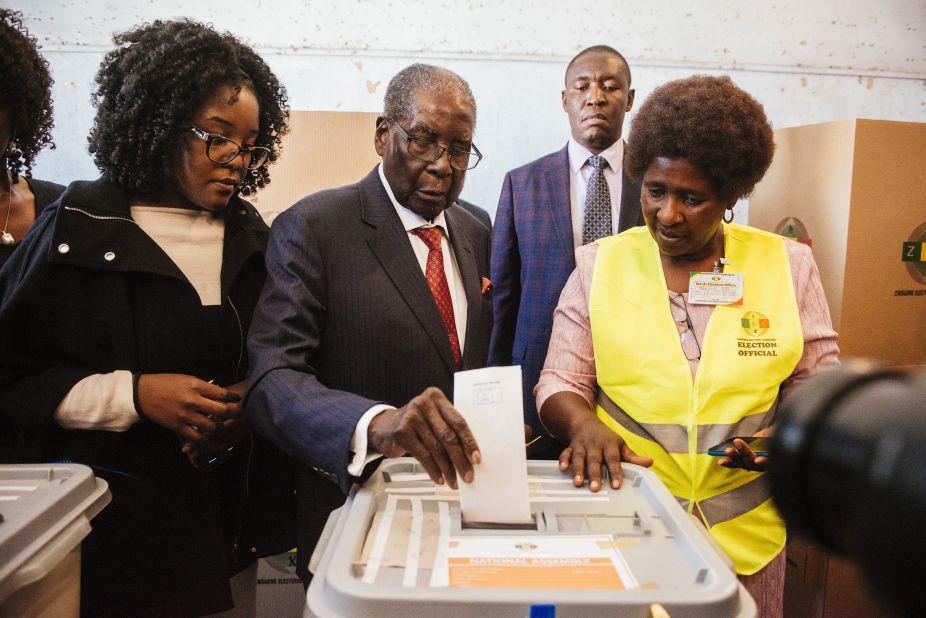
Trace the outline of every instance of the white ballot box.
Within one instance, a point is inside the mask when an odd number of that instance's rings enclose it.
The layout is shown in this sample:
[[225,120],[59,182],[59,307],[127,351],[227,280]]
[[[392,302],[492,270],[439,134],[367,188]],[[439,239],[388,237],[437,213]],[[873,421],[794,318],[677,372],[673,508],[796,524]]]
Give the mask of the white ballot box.
[[0,465],[0,592],[0,616],[61,617],[78,616],[80,593],[80,545],[91,529],[89,521],[109,503],[111,498],[106,481],[96,478],[89,467],[73,464]]
[[597,493],[573,486],[570,475],[559,471],[556,461],[527,461],[531,524],[468,525],[461,520],[458,492],[433,484],[413,458],[386,460],[364,486],[354,488],[343,507],[332,514],[309,566],[314,576],[307,594],[305,616],[401,618],[420,616],[527,617],[533,606],[554,605],[557,618],[601,616],[646,616],[653,604],[659,604],[672,616],[756,616],[756,605],[737,580],[729,563],[650,470],[624,463],[624,485],[617,491],[607,488]]

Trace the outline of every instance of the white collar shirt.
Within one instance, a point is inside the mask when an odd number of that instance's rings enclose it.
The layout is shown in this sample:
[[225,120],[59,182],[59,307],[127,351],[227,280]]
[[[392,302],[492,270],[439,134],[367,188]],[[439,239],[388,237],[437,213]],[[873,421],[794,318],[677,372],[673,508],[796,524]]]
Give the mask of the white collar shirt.
[[436,227],[441,230],[443,238],[441,245],[444,268],[453,307],[455,324],[458,336],[461,354],[463,353],[466,333],[466,319],[468,305],[456,258],[450,244],[450,232],[443,212],[437,215],[433,221],[429,221],[398,203],[386,178],[381,163],[378,167],[379,178],[407,233],[410,244],[421,267],[422,273],[426,274],[427,259],[429,250],[427,244],[413,231],[418,228]]

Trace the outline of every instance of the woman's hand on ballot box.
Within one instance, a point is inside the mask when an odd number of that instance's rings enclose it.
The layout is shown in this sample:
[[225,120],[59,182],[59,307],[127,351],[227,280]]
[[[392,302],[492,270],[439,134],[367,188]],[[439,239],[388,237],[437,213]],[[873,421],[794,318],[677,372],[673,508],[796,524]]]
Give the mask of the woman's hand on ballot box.
[[542,408],[541,417],[555,437],[568,444],[559,457],[559,469],[564,472],[572,470],[574,486],[579,487],[583,485],[587,477],[590,491],[597,492],[602,488],[602,465],[607,467],[611,489],[618,489],[622,482],[621,461],[647,467],[653,464],[652,458],[637,455],[623,440],[620,436],[601,422],[590,409],[584,398],[574,392],[559,392],[547,399]]

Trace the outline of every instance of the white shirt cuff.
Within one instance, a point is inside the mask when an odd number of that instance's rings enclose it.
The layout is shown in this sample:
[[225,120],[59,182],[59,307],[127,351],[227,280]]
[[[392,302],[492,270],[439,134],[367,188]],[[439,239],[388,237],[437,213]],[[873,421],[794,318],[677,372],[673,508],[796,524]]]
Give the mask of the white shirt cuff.
[[140,419],[134,406],[132,387],[132,372],[125,370],[118,370],[107,374],[93,374],[76,383],[56,408],[54,417],[60,426],[66,429],[98,430],[122,432],[127,430]]
[[347,472],[352,476],[360,477],[367,464],[383,455],[374,451],[368,452],[368,427],[373,418],[384,411],[396,408],[385,404],[377,404],[368,409],[360,418],[351,437],[350,449],[353,454],[351,461],[347,468]]

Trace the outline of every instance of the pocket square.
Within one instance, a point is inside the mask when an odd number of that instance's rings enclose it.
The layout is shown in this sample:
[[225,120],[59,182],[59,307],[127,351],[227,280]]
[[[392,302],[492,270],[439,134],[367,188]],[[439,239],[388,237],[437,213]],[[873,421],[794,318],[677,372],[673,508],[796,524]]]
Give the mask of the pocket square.
[[493,286],[492,282],[486,277],[481,277],[481,294],[484,296],[492,290]]

